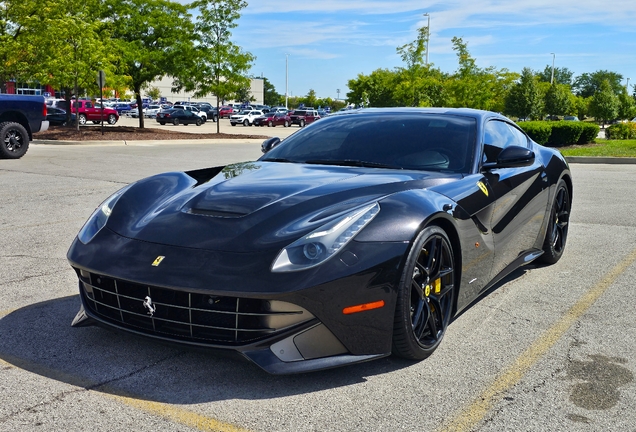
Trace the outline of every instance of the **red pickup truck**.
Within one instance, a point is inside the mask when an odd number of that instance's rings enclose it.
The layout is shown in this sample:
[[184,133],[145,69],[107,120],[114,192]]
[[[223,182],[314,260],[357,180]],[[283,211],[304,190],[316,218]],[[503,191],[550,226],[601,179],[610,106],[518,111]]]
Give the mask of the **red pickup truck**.
[[[77,100],[72,102],[71,112],[77,115],[79,123],[83,125],[87,123],[87,121],[91,121],[96,124],[100,123],[102,118],[102,110],[100,105],[94,105],[92,101],[88,100]],[[111,125],[115,124],[119,118],[118,112],[114,109],[104,107],[103,112],[103,119]]]

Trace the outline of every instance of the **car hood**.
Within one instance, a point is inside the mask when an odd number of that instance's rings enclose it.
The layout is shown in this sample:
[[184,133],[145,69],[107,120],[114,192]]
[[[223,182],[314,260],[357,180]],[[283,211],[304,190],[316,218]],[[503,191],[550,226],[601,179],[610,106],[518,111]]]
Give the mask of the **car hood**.
[[249,162],[202,170],[162,174],[142,180],[130,186],[119,200],[108,221],[108,228],[123,236],[149,242],[210,250],[240,252],[280,248],[333,219],[357,207],[404,190],[426,188],[456,180],[459,175],[414,171],[267,162]]

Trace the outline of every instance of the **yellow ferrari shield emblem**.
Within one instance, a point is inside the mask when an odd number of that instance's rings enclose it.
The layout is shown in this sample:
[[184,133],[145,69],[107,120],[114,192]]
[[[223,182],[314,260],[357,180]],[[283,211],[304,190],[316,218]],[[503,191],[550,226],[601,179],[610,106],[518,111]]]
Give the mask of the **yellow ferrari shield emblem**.
[[478,184],[477,185],[483,193],[487,196],[489,195],[488,190],[485,184],[481,181],[480,181],[476,183]]
[[164,256],[158,256],[154,261],[152,264],[152,266],[159,266],[159,265],[163,260],[166,257]]

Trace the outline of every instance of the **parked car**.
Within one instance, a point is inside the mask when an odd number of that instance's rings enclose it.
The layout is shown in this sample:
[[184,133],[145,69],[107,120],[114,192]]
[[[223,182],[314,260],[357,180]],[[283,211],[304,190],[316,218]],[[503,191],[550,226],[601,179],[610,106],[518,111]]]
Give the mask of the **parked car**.
[[[536,260],[548,265],[558,262],[566,249],[572,200],[572,175],[563,156],[556,150],[536,144],[510,119],[490,111],[442,108],[368,109],[329,116],[284,139],[270,138],[261,145],[265,153],[258,161],[155,175],[123,187],[98,206],[73,241],[66,256],[78,279],[79,303],[73,327],[99,324],[157,341],[235,351],[272,374],[298,373],[384,358],[392,354],[418,361],[433,355],[454,320],[513,271]],[[549,287],[537,287],[536,300],[549,302],[559,293]],[[509,324],[481,321],[483,333]],[[83,338],[89,343],[100,335],[96,331]],[[454,333],[455,341],[473,336]],[[520,273],[536,271],[531,266]]]
[[120,117],[119,113],[116,109],[104,107],[102,111],[101,105],[94,105],[91,100],[80,99],[78,100],[73,100],[72,103],[71,112],[77,114],[79,124],[83,125],[90,121],[96,124],[100,123],[102,119],[112,125],[116,123]]
[[231,106],[226,106],[228,105],[224,106],[221,106],[219,110],[219,118],[230,118],[233,113],[233,107]]
[[215,123],[218,119],[218,115],[217,108],[212,106],[210,103],[206,102],[198,102],[191,104],[197,107],[203,112],[206,114],[207,119],[211,119]]
[[192,112],[196,115],[200,117],[202,121],[203,122],[207,121],[207,116],[205,112],[200,109],[196,106],[192,105],[175,105],[174,104],[173,109],[181,109]]
[[320,116],[316,110],[312,109],[298,109],[289,114],[290,116],[292,124],[296,124],[300,127],[304,127],[305,125],[310,124],[319,119],[320,119]]
[[258,110],[245,110],[233,115],[230,118],[230,123],[232,126],[236,126],[236,124],[242,124],[245,126],[252,126],[254,119],[263,115],[263,112]]
[[563,117],[564,122],[565,121],[579,121],[579,118],[576,116],[571,116],[567,115]]
[[[46,118],[49,122],[50,125],[66,126],[67,122],[67,111],[57,107],[49,106],[47,109],[47,114]],[[71,123],[75,122],[77,116],[73,113],[71,113]]]
[[161,110],[161,106],[157,104],[151,104],[146,108],[144,110],[144,116],[148,118],[155,118],[157,113]]
[[255,126],[263,126],[274,127],[278,125],[282,125],[285,127],[291,126],[291,118],[284,112],[274,112],[272,113],[266,113],[263,115],[254,119],[253,124]]
[[129,103],[118,102],[112,107],[121,115],[134,109],[133,108]]
[[33,133],[46,131],[49,127],[49,122],[46,118],[47,112],[47,107],[44,96],[18,95],[1,94],[0,97],[0,159],[18,159],[25,155],[28,150],[30,141],[33,137]]
[[196,114],[194,112],[182,109],[172,109],[157,113],[156,121],[162,125],[164,125],[167,123],[171,123],[176,126],[176,125],[183,124],[183,125],[194,124],[197,126],[201,126],[203,120]]

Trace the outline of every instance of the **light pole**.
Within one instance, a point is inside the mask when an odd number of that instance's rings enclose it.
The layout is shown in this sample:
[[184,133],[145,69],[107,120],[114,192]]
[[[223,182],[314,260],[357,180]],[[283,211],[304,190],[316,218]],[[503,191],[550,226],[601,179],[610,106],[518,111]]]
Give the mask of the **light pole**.
[[626,87],[628,94],[629,92],[629,84],[630,78],[626,78],[627,82]]
[[285,103],[285,108],[288,109],[288,60],[289,54],[285,54],[286,56],[286,84]]
[[430,34],[430,16],[428,12],[423,15],[427,17],[427,30],[426,49],[426,56],[425,63],[427,67],[429,63],[429,54]]
[[337,89],[337,100],[339,100],[340,89]]
[[552,85],[554,78],[554,71],[555,57],[555,53],[551,53],[553,57],[552,68],[551,80],[550,82]]

